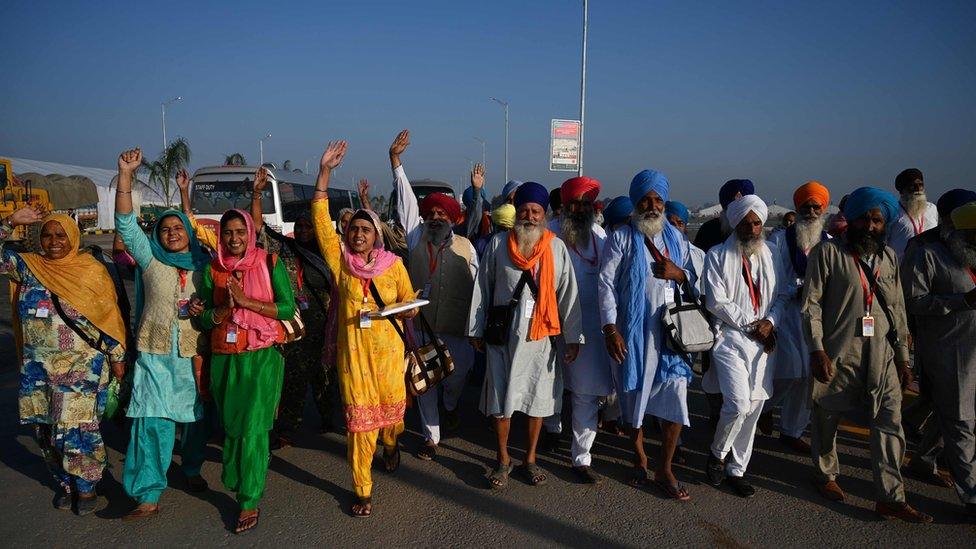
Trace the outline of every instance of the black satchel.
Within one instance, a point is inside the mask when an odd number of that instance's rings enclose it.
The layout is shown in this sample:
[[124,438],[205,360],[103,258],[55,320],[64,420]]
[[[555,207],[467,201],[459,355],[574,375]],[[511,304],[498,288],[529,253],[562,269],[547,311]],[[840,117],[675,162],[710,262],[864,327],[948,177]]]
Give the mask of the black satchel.
[[530,272],[524,269],[509,304],[489,307],[487,311],[484,338],[485,342],[490,345],[504,345],[508,343],[513,317],[525,285],[528,284],[533,295],[538,295],[538,290]]

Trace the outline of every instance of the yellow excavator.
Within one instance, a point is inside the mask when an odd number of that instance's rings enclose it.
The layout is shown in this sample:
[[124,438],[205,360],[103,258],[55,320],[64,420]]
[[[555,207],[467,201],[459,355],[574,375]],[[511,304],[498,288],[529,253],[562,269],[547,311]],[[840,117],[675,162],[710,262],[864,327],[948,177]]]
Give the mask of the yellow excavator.
[[[0,218],[4,218],[20,208],[28,204],[39,204],[47,211],[51,211],[52,206],[47,190],[33,188],[30,180],[23,181],[14,176],[11,166],[11,162],[7,159],[0,158]],[[20,240],[29,248],[36,242],[36,237],[33,233],[37,231],[37,226],[20,226],[15,229],[13,238]]]

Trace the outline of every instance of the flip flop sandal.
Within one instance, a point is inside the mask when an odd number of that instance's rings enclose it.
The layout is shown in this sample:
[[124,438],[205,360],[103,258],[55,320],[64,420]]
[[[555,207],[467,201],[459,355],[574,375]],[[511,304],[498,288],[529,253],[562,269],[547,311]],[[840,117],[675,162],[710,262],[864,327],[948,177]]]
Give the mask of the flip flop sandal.
[[523,466],[523,471],[528,482],[533,486],[540,486],[544,485],[548,482],[548,478],[545,472],[535,463],[525,463]]
[[662,480],[655,480],[654,483],[665,495],[672,499],[680,501],[687,501],[691,499],[691,497],[685,488],[682,483],[670,484],[669,482]]
[[437,445],[425,444],[417,451],[416,457],[422,460],[427,461],[431,461],[436,458],[437,450]]
[[910,467],[903,468],[903,475],[940,487],[949,488],[953,488],[955,484],[951,476],[944,476],[940,473],[934,473],[930,471],[921,471],[913,469]]
[[499,490],[503,488],[508,484],[509,476],[513,469],[513,466],[511,462],[507,464],[503,464],[499,462],[496,466],[495,470],[486,478],[488,478],[490,489]]
[[260,513],[260,509],[257,509],[255,514],[242,518],[238,519],[235,529],[235,534],[241,534],[253,530],[258,526]]
[[632,477],[628,483],[631,487],[640,488],[652,481],[652,476],[648,468],[637,466],[633,467],[634,472]]
[[387,473],[394,473],[399,467],[401,459],[401,454],[399,445],[397,445],[395,451],[389,454],[385,448],[383,454],[384,467]]
[[351,507],[351,514],[357,518],[368,518],[371,514],[372,510],[371,497],[361,498]]

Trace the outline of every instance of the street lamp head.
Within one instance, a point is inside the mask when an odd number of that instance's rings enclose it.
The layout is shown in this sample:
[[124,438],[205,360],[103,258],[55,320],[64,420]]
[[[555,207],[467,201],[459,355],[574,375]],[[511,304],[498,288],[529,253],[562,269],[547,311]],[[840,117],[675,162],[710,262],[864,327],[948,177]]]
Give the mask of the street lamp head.
[[494,97],[489,98],[503,106],[507,107],[508,105],[508,103],[499,99],[498,99]]
[[269,133],[261,139],[263,140],[261,141],[270,139],[272,136],[273,135],[269,132]]

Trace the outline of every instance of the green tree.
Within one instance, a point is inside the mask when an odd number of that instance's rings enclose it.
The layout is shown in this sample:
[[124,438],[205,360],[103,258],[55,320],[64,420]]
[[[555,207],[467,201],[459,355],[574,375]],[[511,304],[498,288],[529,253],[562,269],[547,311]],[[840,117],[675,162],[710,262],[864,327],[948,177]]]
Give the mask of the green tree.
[[233,153],[225,157],[224,165],[231,166],[246,166],[247,162],[244,156],[240,153]]
[[167,146],[155,161],[149,162],[143,159],[143,168],[147,171],[148,188],[164,202],[166,206],[173,206],[173,197],[177,188],[175,184],[175,177],[180,170],[187,168],[190,158],[190,148],[185,138],[179,137]]

